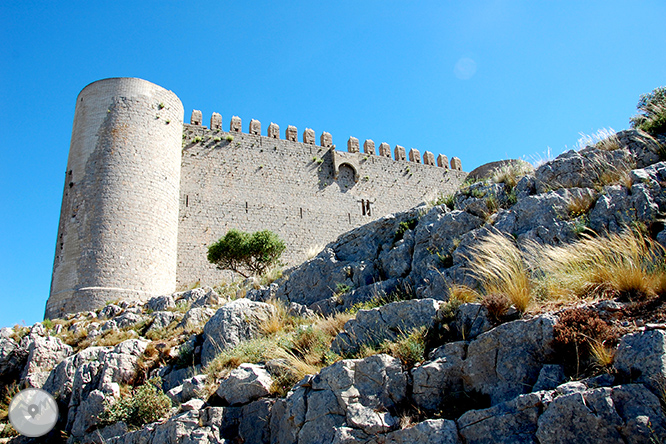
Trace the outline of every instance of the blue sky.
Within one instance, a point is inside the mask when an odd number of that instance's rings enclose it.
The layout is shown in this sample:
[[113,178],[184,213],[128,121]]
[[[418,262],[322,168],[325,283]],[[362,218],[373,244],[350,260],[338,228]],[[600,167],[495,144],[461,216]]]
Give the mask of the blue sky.
[[544,157],[549,146],[554,155],[574,146],[581,132],[590,134],[601,128],[625,129],[640,95],[666,83],[666,1],[415,1],[367,0],[324,2],[298,1],[275,2],[87,1],[0,1],[0,149],[2,166],[0,202],[0,327],[41,321],[49,289],[63,184],[76,95],[87,84],[103,78],[121,76],[141,77],[175,92],[184,104],[187,122],[192,109],[201,109],[207,122],[213,110],[222,113],[225,130],[232,114],[242,117],[244,132],[251,118],[261,120],[264,130],[272,120],[283,128],[289,125],[333,133],[333,143],[344,147],[349,136],[440,153],[461,158],[464,170],[499,159]]

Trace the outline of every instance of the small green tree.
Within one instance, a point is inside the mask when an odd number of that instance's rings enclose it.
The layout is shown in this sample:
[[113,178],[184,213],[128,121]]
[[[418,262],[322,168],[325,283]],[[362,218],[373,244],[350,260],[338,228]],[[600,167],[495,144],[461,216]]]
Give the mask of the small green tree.
[[639,114],[633,116],[630,120],[632,127],[640,129],[654,135],[666,132],[666,87],[662,86],[654,89],[651,93],[641,94],[637,107]]
[[251,234],[233,228],[223,237],[208,248],[208,261],[214,264],[219,268],[232,270],[247,278],[251,275],[261,275],[270,267],[276,264],[286,247],[283,241],[274,233],[268,230],[259,231]]

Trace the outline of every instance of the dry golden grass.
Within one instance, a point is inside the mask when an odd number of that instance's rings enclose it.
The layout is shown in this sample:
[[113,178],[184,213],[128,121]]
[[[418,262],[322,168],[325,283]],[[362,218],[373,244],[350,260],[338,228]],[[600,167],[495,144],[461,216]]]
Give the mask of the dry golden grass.
[[518,311],[524,312],[529,308],[532,302],[533,285],[528,268],[519,249],[514,241],[501,233],[491,233],[481,242],[472,248],[472,255],[469,267],[472,274],[481,284],[485,294],[503,294]]
[[662,293],[666,279],[666,269],[664,265],[664,249],[660,245],[637,230],[626,230],[622,233],[599,237],[584,235],[582,240],[569,245],[557,247],[534,245],[530,246],[533,265],[541,270],[542,276],[540,284],[543,296],[547,299],[560,299],[567,300],[589,296],[605,297],[621,295],[630,299],[642,299]]
[[591,357],[592,357],[594,366],[602,370],[609,371],[612,367],[614,361],[615,353],[615,349],[607,346],[605,344],[598,341],[590,341],[589,344]]
[[[556,247],[527,242],[521,251],[511,238],[499,233],[491,233],[472,249],[469,267],[470,272],[480,283],[484,297],[495,296],[505,297],[515,308],[522,312],[547,306],[551,308],[575,300],[620,297],[631,300],[642,300],[666,293],[666,270],[664,247],[637,230],[627,229],[621,233],[602,236],[582,235],[582,239],[573,243]],[[463,295],[474,295],[475,291],[463,286],[452,289],[452,296],[459,298]]]
[[320,244],[316,244],[318,245],[313,245],[309,247],[306,251],[306,254],[305,261],[312,259],[318,255],[318,254],[324,250],[325,246],[326,245]]
[[527,174],[533,171],[534,167],[528,162],[521,160],[517,160],[507,165],[503,166],[493,173],[492,181],[496,183],[504,183],[507,187],[511,188],[515,187],[520,179]]
[[568,205],[568,211],[570,216],[574,218],[583,215],[587,214],[592,208],[595,204],[597,200],[597,196],[583,195],[574,196]]
[[478,292],[464,285],[454,284],[449,288],[449,301],[455,301],[461,303],[469,303],[478,302],[482,297]]

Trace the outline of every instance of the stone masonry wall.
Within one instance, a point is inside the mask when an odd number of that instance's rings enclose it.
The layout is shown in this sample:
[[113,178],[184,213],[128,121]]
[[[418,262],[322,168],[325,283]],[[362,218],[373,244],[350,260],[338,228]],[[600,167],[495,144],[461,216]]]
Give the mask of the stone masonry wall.
[[[367,142],[359,149],[358,139],[350,138],[347,152],[339,152],[330,146],[330,135],[326,133],[319,139],[326,147],[316,145],[313,130],[306,130],[302,135],[308,143],[296,142],[296,128],[290,127],[281,133],[292,140],[275,137],[279,131],[273,123],[267,130],[270,137],[239,132],[241,125],[240,118],[231,118],[231,132],[221,131],[219,114],[214,114],[211,122],[212,130],[201,125],[201,113],[194,111],[191,125],[184,125],[180,193],[180,208],[178,242],[178,284],[183,287],[196,283],[216,285],[225,275],[206,261],[207,248],[233,227],[250,232],[266,229],[276,232],[288,244],[283,259],[290,266],[305,260],[309,248],[324,245],[336,239],[338,235],[390,213],[406,210],[438,196],[454,192],[467,175],[463,171],[441,167],[447,163],[445,156],[440,156],[436,167],[431,153],[424,153],[424,164],[375,155],[374,143]],[[250,131],[260,134],[260,122],[252,121]],[[379,152],[386,152],[388,145],[382,144]]]
[[57,317],[67,313],[98,308],[110,300],[123,299],[135,300],[172,292],[176,284],[176,261],[183,106],[174,93],[144,80],[132,78],[114,78],[97,81],[84,88],[78,95],[64,190],[50,295],[46,308],[46,317]]

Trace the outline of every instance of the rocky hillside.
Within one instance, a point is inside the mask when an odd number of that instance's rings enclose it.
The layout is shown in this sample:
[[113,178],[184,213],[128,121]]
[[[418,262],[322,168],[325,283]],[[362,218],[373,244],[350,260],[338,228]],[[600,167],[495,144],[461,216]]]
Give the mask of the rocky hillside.
[[21,387],[42,387],[54,395],[60,407],[61,418],[49,442],[144,443],[485,443],[666,442],[666,265],[664,261],[666,197],[666,162],[661,161],[666,138],[630,129],[578,151],[570,151],[534,170],[519,162],[507,162],[451,196],[443,196],[433,204],[383,218],[341,236],[311,260],[285,273],[284,278],[262,287],[258,281],[196,289],[151,299],[145,304],[110,304],[98,311],[0,331],[0,434],[12,442],[31,442],[14,435],[2,413],[12,395]]

